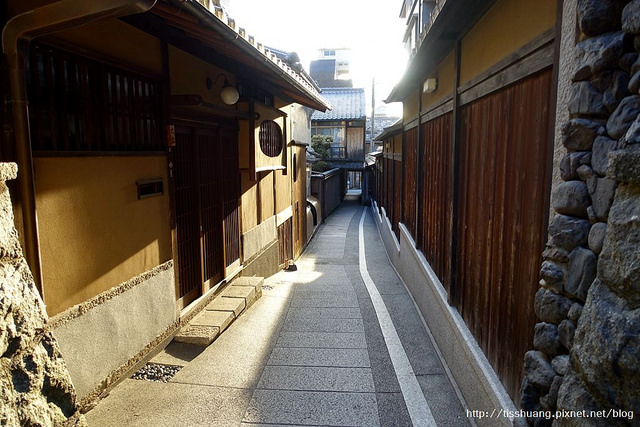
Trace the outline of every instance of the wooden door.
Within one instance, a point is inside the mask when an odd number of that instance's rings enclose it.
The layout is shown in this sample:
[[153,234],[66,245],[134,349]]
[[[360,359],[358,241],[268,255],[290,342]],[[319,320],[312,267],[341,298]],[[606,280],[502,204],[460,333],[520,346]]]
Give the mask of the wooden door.
[[240,266],[239,226],[238,215],[239,179],[237,141],[237,131],[235,127],[227,126],[217,126],[213,127],[175,126],[176,146],[174,150],[174,163],[173,167],[175,194],[176,249],[177,261],[177,294],[180,308],[184,307],[225,278],[232,269],[236,269]]
[[193,130],[187,127],[176,127],[176,146],[174,152],[173,172],[174,180],[174,200],[176,235],[176,271],[177,275],[176,282],[179,305],[182,309],[202,293],[202,257],[200,245],[200,220],[198,186],[198,178],[194,163],[196,156],[196,147]]

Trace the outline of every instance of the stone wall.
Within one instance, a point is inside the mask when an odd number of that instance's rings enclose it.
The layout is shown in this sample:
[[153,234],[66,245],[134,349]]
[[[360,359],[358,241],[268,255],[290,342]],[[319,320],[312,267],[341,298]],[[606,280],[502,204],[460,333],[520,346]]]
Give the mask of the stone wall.
[[[580,34],[562,34],[577,41],[573,52],[575,65],[567,105],[570,118],[562,125],[562,142],[565,152],[558,165],[561,182],[553,187],[551,204],[555,214],[549,225],[549,241],[543,256],[541,287],[536,295],[535,308],[539,321],[535,326],[534,349],[525,355],[525,376],[521,389],[521,408],[527,410],[605,410],[609,417],[591,418],[565,417],[555,421],[553,425],[639,425],[640,413],[633,414],[632,421],[628,412],[609,413],[609,410],[631,411],[640,409],[640,61],[640,0],[577,0],[577,14]],[[550,425],[553,421],[543,417],[527,419],[533,425]],[[576,0],[565,0],[565,8],[575,6]]]
[[12,205],[5,181],[16,178],[17,170],[15,164],[0,163],[0,372],[0,425],[15,426],[40,426],[85,425],[84,417],[79,413],[74,389],[56,341],[47,327],[47,317],[45,309],[21,250],[17,232],[14,227]]

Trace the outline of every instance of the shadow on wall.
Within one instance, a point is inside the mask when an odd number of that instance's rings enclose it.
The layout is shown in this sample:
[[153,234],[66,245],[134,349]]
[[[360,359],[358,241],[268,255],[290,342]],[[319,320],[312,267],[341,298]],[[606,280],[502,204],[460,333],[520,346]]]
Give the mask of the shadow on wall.
[[21,251],[17,232],[14,226],[10,197],[5,181],[17,178],[17,166],[11,163],[0,163],[0,250],[3,256],[0,261],[1,281],[0,310],[3,315],[0,321],[0,351],[2,355],[0,366],[0,386],[3,391],[0,395],[0,425],[61,425],[72,417],[71,425],[81,425],[85,423],[84,416],[79,413],[75,391],[55,338],[46,328],[47,316],[30,272]]
[[[35,158],[37,200],[43,270],[44,298],[50,315],[56,314],[171,259],[171,249],[169,219],[169,201],[167,192],[166,157],[153,157]],[[151,178],[162,178],[164,194],[138,200],[136,181]]]

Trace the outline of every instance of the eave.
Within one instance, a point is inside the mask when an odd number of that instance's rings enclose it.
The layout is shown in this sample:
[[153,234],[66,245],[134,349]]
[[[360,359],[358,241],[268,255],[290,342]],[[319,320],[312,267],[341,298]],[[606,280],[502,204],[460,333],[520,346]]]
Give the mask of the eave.
[[325,111],[331,108],[330,104],[319,94],[311,84],[285,63],[258,43],[241,28],[236,28],[234,20],[225,18],[221,9],[214,14],[195,0],[160,0],[147,14],[135,15],[124,19],[129,23],[204,60],[231,72],[238,77],[251,82],[289,102],[295,102],[318,111]]
[[447,0],[442,6],[435,20],[421,42],[420,46],[400,81],[389,94],[385,102],[402,102],[413,91],[420,87],[426,76],[433,74],[436,68],[446,55],[453,50],[456,44],[466,33],[486,12],[496,0]]

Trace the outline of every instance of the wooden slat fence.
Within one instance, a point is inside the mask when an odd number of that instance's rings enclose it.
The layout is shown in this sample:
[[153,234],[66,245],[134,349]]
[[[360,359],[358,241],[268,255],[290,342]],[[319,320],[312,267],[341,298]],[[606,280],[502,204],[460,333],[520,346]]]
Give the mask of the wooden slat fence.
[[405,131],[405,138],[403,150],[403,156],[402,165],[400,168],[404,175],[404,189],[402,197],[402,221],[416,241],[416,232],[417,174],[418,142],[418,127]]
[[452,170],[452,151],[451,138],[452,114],[448,113],[432,120],[422,125],[420,149],[419,153],[422,163],[422,172],[419,178],[422,183],[422,192],[420,212],[420,235],[418,239],[418,249],[422,251],[447,291],[451,292],[451,261],[450,257],[452,225],[452,213],[450,207],[452,192],[451,174]]
[[[546,236],[546,215],[548,211],[548,176],[551,141],[549,136],[552,76],[552,69],[546,69],[459,108],[458,187],[454,195],[452,139],[454,134],[453,112],[445,113],[420,125],[420,143],[416,141],[415,128],[404,131],[404,147],[401,161],[394,155],[398,137],[392,137],[386,143],[377,199],[386,212],[394,231],[398,235],[398,222],[402,221],[414,236],[417,247],[424,255],[451,297],[450,301],[458,310],[512,398],[518,399],[524,353],[531,347],[535,322],[533,304]],[[453,217],[452,207],[454,198],[458,206],[457,217]],[[452,243],[458,243],[453,254]],[[417,216],[415,205],[419,201]]]
[[458,241],[457,259],[456,306],[501,380],[513,398],[517,398],[521,379],[524,353],[531,347],[535,322],[533,307],[534,296],[538,286],[539,269],[546,236],[545,223],[547,208],[547,182],[549,139],[548,127],[551,98],[551,71],[547,70],[472,103],[462,108],[459,204],[460,208],[457,231]]

